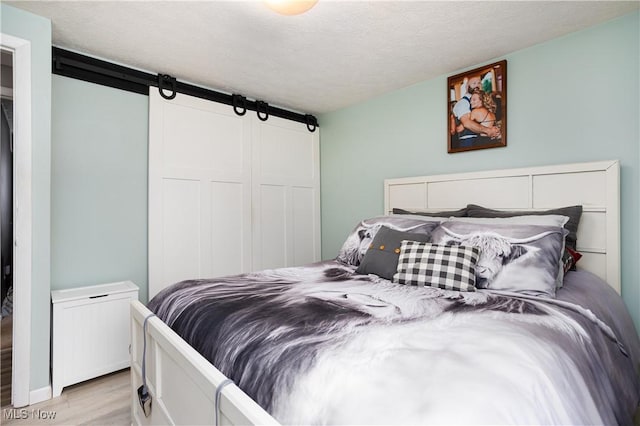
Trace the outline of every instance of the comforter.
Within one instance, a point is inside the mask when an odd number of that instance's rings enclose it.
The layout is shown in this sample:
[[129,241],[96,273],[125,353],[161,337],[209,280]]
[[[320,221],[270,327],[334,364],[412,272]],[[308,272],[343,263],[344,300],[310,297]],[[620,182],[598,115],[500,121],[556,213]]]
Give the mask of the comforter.
[[355,275],[355,267],[331,260],[303,267],[277,269],[217,279],[183,281],[164,290],[149,303],[149,308],[176,332],[282,424],[630,424],[640,397],[640,383],[637,372],[640,350],[638,335],[620,297],[607,284],[585,271],[570,272],[555,299],[488,290],[465,293],[434,288],[397,285],[374,275]]

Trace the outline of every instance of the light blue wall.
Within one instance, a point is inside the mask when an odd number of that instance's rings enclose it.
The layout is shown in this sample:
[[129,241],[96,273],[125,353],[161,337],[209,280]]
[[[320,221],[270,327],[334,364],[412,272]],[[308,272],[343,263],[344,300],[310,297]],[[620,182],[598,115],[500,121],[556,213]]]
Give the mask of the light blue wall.
[[51,289],[59,289],[126,280],[131,280],[140,287],[140,300],[147,301],[147,181],[148,97],[83,81],[55,75],[52,80],[51,225],[52,250],[51,257]]
[[637,11],[618,19],[499,58],[489,59],[487,63],[506,58],[508,71],[508,147],[447,154],[446,145],[447,124],[446,91],[447,76],[442,76],[321,117],[322,252],[325,259],[334,257],[348,233],[360,219],[383,214],[383,178],[614,159],[621,160],[622,238],[622,295],[640,330],[639,216],[640,180],[639,144],[640,54],[639,15]]
[[50,146],[51,90],[51,24],[49,20],[0,3],[0,32],[30,41],[31,54],[32,162],[32,225],[31,344],[31,368],[30,387],[31,391],[49,386],[50,304]]

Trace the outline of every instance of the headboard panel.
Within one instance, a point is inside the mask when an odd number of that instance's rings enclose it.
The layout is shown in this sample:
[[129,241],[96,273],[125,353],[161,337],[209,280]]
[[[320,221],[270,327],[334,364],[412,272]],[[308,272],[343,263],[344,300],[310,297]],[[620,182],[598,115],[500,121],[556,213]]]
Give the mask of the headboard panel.
[[578,250],[584,255],[577,267],[591,271],[602,278],[620,293],[620,222],[619,161],[607,161],[476,172],[390,179],[384,181],[385,212],[391,215],[393,207],[411,210],[433,211],[458,209],[470,204],[476,204],[495,209],[528,211],[543,210],[579,204],[583,206],[583,213],[578,232]]

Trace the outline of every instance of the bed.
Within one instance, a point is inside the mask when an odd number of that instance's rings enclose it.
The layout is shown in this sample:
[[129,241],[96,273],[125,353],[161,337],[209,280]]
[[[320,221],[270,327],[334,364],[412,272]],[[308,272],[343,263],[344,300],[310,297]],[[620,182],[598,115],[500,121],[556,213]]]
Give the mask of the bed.
[[[361,221],[347,238],[336,259],[315,264],[214,279],[183,281],[160,293],[146,307],[137,301],[132,304],[132,420],[134,424],[514,424],[630,424],[640,396],[638,373],[640,342],[620,296],[619,165],[617,161],[599,162],[385,180],[385,215]],[[415,273],[416,264],[423,268],[428,250],[447,251],[445,259],[456,258],[453,276],[448,270],[438,287],[421,285],[424,273]],[[509,237],[512,244],[494,271],[490,250],[459,240],[479,230]],[[499,210],[518,210],[520,219],[457,219],[447,216],[425,216],[436,211],[454,212],[476,204]],[[547,213],[549,209],[580,205],[581,217],[573,236],[574,251],[582,254],[576,270],[564,272],[570,241],[567,216]],[[399,285],[388,279],[390,252],[382,251],[381,238],[401,239],[394,278],[413,285]],[[152,403],[147,417],[137,397],[144,380]],[[534,281],[527,262],[543,262]]]

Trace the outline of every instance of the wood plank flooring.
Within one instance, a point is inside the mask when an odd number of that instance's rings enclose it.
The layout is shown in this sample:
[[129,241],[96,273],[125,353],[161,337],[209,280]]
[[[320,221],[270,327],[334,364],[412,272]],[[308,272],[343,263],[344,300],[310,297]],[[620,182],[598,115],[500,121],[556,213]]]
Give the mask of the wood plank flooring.
[[1,318],[0,333],[0,407],[11,404],[12,369],[12,315]]
[[64,388],[61,396],[20,409],[14,409],[10,407],[2,407],[1,425],[125,425],[131,425],[130,390],[130,372],[128,368],[120,371],[75,385]]

